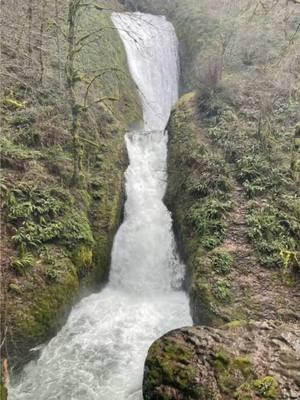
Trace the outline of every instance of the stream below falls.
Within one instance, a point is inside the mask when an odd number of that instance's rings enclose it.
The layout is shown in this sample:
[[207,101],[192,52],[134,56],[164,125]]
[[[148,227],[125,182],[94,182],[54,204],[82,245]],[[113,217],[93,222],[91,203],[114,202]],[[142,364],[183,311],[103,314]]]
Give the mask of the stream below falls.
[[165,129],[171,110],[178,97],[178,62],[177,39],[172,25],[163,17],[137,13],[113,14],[112,19],[124,43],[132,76],[139,89],[143,105],[144,129],[130,132],[125,136],[130,162],[125,175],[126,181],[126,198],[124,221],[117,233],[114,241],[109,282],[104,289],[81,300],[73,309],[65,325],[55,337],[44,347],[38,360],[30,362],[25,368],[19,382],[10,388],[10,400],[141,400],[144,363],[148,348],[155,339],[170,330],[192,324],[188,296],[181,290],[185,267],[178,258],[173,232],[171,216],[162,201],[166,188],[167,135]]

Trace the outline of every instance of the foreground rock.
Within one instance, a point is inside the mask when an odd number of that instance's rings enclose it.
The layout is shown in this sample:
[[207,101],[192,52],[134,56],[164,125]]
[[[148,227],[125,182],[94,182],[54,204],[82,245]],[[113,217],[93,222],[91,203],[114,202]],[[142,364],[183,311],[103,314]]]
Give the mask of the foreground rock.
[[205,327],[197,327],[185,328],[171,332],[155,342],[150,349],[146,361],[143,390],[145,400],[234,400],[256,400],[260,399],[279,400],[300,399],[300,326],[292,324],[282,324],[275,321],[242,323],[238,322],[233,322],[218,329]]

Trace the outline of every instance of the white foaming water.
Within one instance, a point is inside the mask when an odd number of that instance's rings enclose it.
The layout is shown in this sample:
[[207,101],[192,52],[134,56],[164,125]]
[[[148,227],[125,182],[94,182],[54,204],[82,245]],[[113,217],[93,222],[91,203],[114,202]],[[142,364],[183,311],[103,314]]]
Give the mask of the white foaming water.
[[139,88],[143,102],[145,129],[127,134],[126,141],[130,162],[126,175],[126,191],[125,218],[115,238],[112,254],[112,262],[109,283],[105,289],[82,300],[72,311],[65,326],[44,348],[39,359],[28,364],[19,383],[10,389],[10,400],[142,400],[143,367],[148,348],[155,339],[170,330],[192,323],[189,311],[188,298],[181,288],[185,268],[178,259],[172,228],[171,216],[162,201],[166,186],[167,135],[164,131],[171,109],[177,98],[178,74],[177,40],[172,25],[162,17],[135,13],[131,14],[113,14],[113,21],[124,43],[132,76]]

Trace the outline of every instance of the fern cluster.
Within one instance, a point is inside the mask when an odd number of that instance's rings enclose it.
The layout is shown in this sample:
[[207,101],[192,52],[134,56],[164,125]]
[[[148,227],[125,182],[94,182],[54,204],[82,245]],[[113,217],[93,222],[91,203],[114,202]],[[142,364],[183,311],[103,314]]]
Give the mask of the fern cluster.
[[92,246],[93,242],[93,236],[85,213],[72,209],[73,201],[70,193],[63,189],[59,188],[32,187],[25,184],[21,184],[8,191],[6,198],[7,220],[15,226],[16,232],[12,239],[19,245],[24,245],[29,248],[36,248],[45,243],[56,241],[70,248],[74,248],[79,243],[86,243]]
[[300,200],[295,197],[284,198],[277,206],[267,201],[259,202],[253,202],[252,206],[248,215],[247,220],[249,227],[248,233],[250,238],[254,244],[260,255],[261,260],[265,265],[270,267],[277,266],[287,268],[295,267],[300,269],[300,211]]

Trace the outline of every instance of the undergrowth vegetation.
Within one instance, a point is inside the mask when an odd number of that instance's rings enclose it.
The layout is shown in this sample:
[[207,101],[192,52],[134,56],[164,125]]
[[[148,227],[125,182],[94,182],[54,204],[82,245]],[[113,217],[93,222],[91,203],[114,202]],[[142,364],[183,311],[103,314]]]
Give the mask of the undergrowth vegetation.
[[208,249],[212,249],[221,244],[225,236],[226,230],[227,225],[224,217],[225,217],[226,213],[230,210],[232,206],[230,202],[219,201],[212,198],[210,198],[205,201],[195,205],[191,207],[188,217],[192,225],[195,229],[202,240],[202,246]]
[[250,209],[247,220],[249,227],[249,236],[252,241],[261,255],[261,260],[265,265],[270,267],[279,266],[286,269],[290,267],[299,267],[300,260],[299,255],[300,229],[300,219],[299,208],[300,202],[299,198],[285,197],[283,201],[273,202],[266,200],[251,203]]
[[[269,116],[260,117],[259,110],[251,109],[251,98],[245,102],[242,109],[236,103],[233,107],[232,102],[223,101],[217,120],[202,110],[203,96],[199,93],[199,112],[200,118],[208,123],[211,140],[222,149],[236,179],[242,186],[249,201],[249,208],[247,220],[249,237],[258,252],[262,263],[270,267],[283,267],[287,269],[299,268],[299,252],[300,248],[299,223],[299,165],[300,155],[298,147],[293,145],[298,114],[293,107],[294,112],[286,117],[286,128],[282,132],[282,114],[280,109],[284,101],[284,96],[274,107],[272,113],[273,119]],[[257,118],[249,120],[249,113],[253,114],[256,111]],[[298,97],[290,102],[293,106],[298,101]]]
[[170,150],[168,165],[169,165],[169,179],[166,202],[174,213],[175,229],[192,278],[190,293],[193,308],[201,309],[201,317],[192,309],[193,316],[196,322],[211,323],[219,318],[211,310],[211,304],[225,306],[231,304],[233,299],[231,283],[227,276],[231,271],[234,261],[233,255],[221,249],[227,234],[230,216],[234,207],[233,194],[234,182],[230,176],[230,170],[221,152],[213,149],[206,141],[204,136],[198,126],[194,116],[195,110],[195,101],[193,95],[188,94],[180,100],[171,118],[169,126],[170,136],[169,142]]
[[[232,208],[231,196],[232,184],[226,165],[223,159],[217,152],[213,152],[202,143],[194,143],[192,134],[186,142],[190,128],[191,132],[194,128],[191,122],[189,113],[183,102],[182,107],[179,107],[171,120],[171,124],[170,128],[173,133],[170,139],[170,146],[176,147],[176,163],[183,164],[182,168],[182,175],[178,182],[169,182],[169,188],[173,192],[168,195],[173,202],[172,196],[176,197],[182,190],[185,192],[185,204],[182,211],[191,228],[203,247],[212,250],[223,242],[226,233],[227,225],[226,217]],[[184,168],[188,168],[190,172],[189,176],[184,175]],[[185,129],[181,131],[181,126],[185,123]],[[175,165],[170,168],[176,168]]]
[[74,199],[69,192],[59,187],[54,187],[50,189],[43,187],[34,187],[23,184],[14,187],[7,193],[5,205],[8,220],[15,228],[15,233],[12,237],[13,242],[20,246],[26,246],[26,248],[37,248],[43,244],[56,242],[69,248],[74,248],[82,243],[92,246],[94,242],[89,222],[84,212],[79,210],[74,210]]

